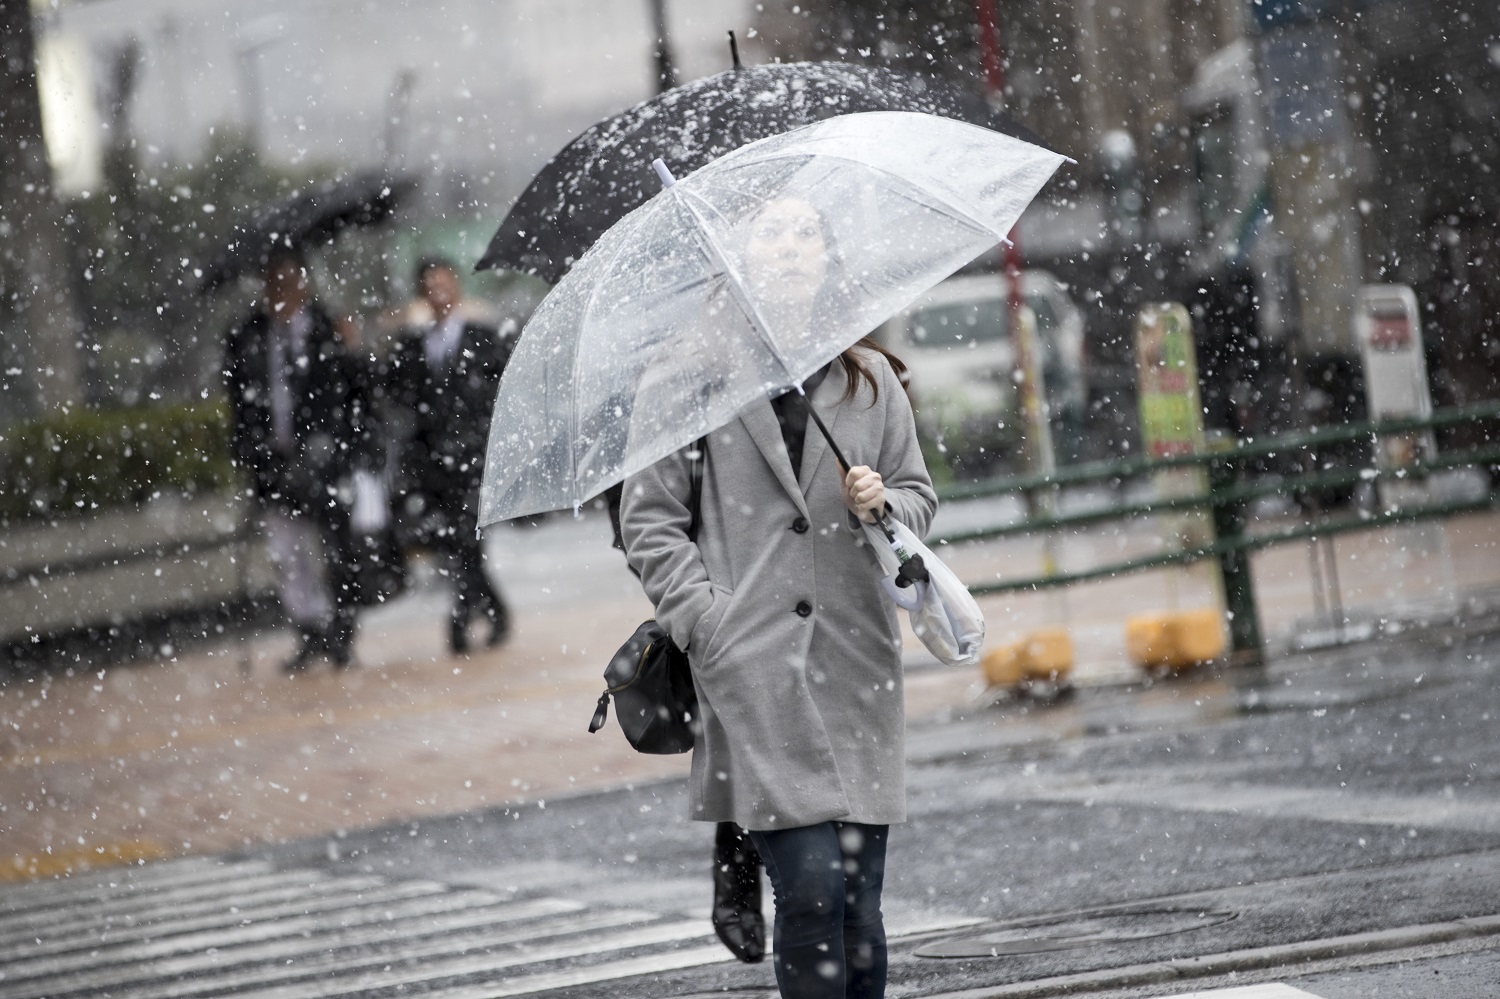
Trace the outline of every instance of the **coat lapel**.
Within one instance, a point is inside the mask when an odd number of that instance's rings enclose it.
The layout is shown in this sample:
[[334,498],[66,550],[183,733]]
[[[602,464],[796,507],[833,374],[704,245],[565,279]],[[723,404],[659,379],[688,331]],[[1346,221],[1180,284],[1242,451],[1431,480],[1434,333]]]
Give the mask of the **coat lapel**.
[[794,502],[801,514],[807,516],[808,512],[804,496],[793,474],[789,456],[782,438],[779,422],[768,400],[761,398],[741,412],[740,421],[774,473],[782,488]]
[[[809,416],[805,438],[799,478],[799,491],[805,495],[818,474],[840,477],[835,460],[823,434]],[[836,439],[839,415],[845,407],[839,404],[849,382],[843,364],[836,359],[830,366],[827,375],[810,396],[810,402]],[[830,468],[819,470],[825,459],[830,463]]]

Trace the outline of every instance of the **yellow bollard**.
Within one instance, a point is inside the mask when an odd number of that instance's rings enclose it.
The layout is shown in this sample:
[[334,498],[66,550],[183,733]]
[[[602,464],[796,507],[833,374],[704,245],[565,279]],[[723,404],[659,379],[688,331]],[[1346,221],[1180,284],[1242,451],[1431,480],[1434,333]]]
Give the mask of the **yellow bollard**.
[[1022,642],[1022,670],[1025,680],[1046,681],[1061,684],[1065,683],[1070,675],[1074,664],[1074,652],[1070,637],[1064,628],[1047,628],[1031,632]]
[[1218,658],[1225,653],[1226,643],[1221,615],[1217,609],[1211,609],[1144,615],[1128,619],[1126,623],[1126,646],[1128,655],[1136,665],[1149,671],[1181,671]]
[[981,657],[981,669],[987,683],[990,687],[1013,688],[1019,685],[1024,675],[1021,654],[1022,643],[1015,642],[989,650]]
[[1067,685],[1074,663],[1074,652],[1071,640],[1064,628],[1046,628],[1032,632],[1018,641],[994,648],[985,653],[981,660],[981,670],[990,687],[1019,688],[1032,682],[1048,682],[1062,687]]

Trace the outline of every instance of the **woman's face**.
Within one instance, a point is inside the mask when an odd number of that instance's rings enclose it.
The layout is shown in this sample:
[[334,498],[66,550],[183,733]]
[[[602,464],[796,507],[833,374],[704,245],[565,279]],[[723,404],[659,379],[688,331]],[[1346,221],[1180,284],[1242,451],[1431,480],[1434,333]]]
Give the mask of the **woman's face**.
[[745,253],[747,276],[758,299],[776,304],[809,307],[824,281],[828,270],[827,248],[823,235],[820,214],[809,203],[796,199],[782,199],[770,203],[751,219]]

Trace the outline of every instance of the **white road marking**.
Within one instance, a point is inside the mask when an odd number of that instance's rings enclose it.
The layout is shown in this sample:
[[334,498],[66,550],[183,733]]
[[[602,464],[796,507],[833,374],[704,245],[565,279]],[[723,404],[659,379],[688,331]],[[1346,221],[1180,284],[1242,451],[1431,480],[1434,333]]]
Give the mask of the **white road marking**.
[[[500,978],[477,985],[467,985],[424,992],[423,999],[494,999],[597,983],[635,976],[661,973],[734,961],[721,945],[677,950],[582,967],[532,975]],[[965,917],[959,918],[930,917],[915,920],[888,938],[892,942],[907,937],[972,925],[984,920]]]
[[1279,983],[1238,987],[1216,990],[1202,991],[1170,997],[1163,999],[1321,999],[1314,994]]
[[493,979],[485,983],[423,993],[423,999],[501,999],[505,997],[529,994],[553,989],[573,987],[629,977],[709,965],[734,960],[720,944],[688,949],[611,962],[574,969],[517,977]]
[[[713,940],[709,918],[684,908],[671,892],[650,904],[654,912],[631,904],[542,897],[508,902],[501,894],[427,881],[389,881],[373,875],[341,876],[315,869],[279,870],[265,864],[167,863],[112,880],[28,886],[23,892],[0,893],[0,999],[109,994],[117,999],[189,999],[234,994],[237,999],[321,999],[387,989],[413,989],[435,996],[508,996],[734,961],[728,951]],[[948,930],[982,921],[894,905],[886,914],[891,940]]]
[[67,906],[82,901],[93,901],[125,894],[154,892],[169,887],[205,882],[214,882],[272,872],[273,868],[268,863],[257,861],[228,864],[200,858],[190,858],[185,860],[119,868],[110,868],[102,871],[5,887],[0,892],[0,914]]
[[[263,909],[240,910],[228,902],[219,913],[191,921],[138,925],[110,934],[107,940],[98,939],[102,934],[70,938],[59,942],[37,941],[31,945],[17,944],[1,952],[0,983],[12,980],[34,966],[45,969],[44,959],[67,971],[102,963],[154,958],[178,952],[288,936],[339,925],[354,925],[393,918],[388,913],[415,915],[448,909],[458,904],[472,905],[479,901],[472,896],[459,898],[425,882],[391,884],[374,889],[351,889],[348,893],[314,896],[295,904]],[[341,923],[338,911],[353,911]]]
[[[538,927],[530,926],[497,933],[454,936],[450,932],[425,930],[406,926],[375,928],[386,932],[367,940],[318,937],[293,942],[290,947],[282,940],[256,948],[238,948],[126,969],[110,969],[103,974],[48,981],[49,994],[80,992],[91,995],[106,993],[114,999],[168,999],[191,995],[225,995],[243,987],[260,987],[317,976],[333,977],[408,962],[523,944],[533,940],[614,927],[651,918],[650,914],[617,910],[584,913]],[[349,949],[368,942],[388,946],[361,950]],[[335,985],[322,985],[319,994],[336,994]],[[191,976],[164,987],[160,979]]]
[[[689,941],[711,935],[713,931],[700,920],[666,923],[609,935],[590,935],[585,939],[544,947],[525,949],[509,955],[487,954],[457,954],[444,959],[424,961],[418,968],[381,970],[331,980],[324,978],[266,990],[235,993],[235,999],[329,999],[371,990],[405,987],[443,979],[550,961],[585,957],[616,950]],[[727,951],[717,949],[728,958]]]

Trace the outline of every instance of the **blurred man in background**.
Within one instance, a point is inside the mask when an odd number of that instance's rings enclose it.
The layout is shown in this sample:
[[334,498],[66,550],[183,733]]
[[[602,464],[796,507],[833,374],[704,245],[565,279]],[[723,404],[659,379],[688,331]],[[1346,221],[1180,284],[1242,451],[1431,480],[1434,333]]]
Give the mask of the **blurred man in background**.
[[300,638],[298,649],[284,667],[287,672],[303,672],[315,658],[326,658],[339,669],[352,665],[355,618],[354,553],[346,484],[363,439],[368,407],[359,366],[330,314],[310,296],[304,259],[298,251],[283,246],[271,250],[264,266],[264,305],[229,335],[224,371],[233,413],[232,447],[236,462],[251,474],[251,487],[278,579],[281,606]]
[[507,604],[485,573],[482,547],[477,534],[477,503],[493,403],[511,347],[494,326],[467,318],[459,309],[463,291],[456,267],[444,258],[427,258],[417,265],[416,291],[431,311],[433,321],[423,328],[408,330],[398,337],[390,353],[382,382],[392,401],[409,411],[413,428],[403,459],[405,481],[422,494],[422,512],[433,522],[432,543],[443,556],[454,589],[448,641],[455,655],[469,650],[469,628],[476,616],[488,620],[487,644],[496,646],[508,636],[510,621]]

